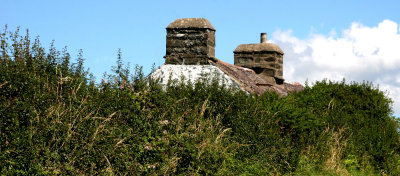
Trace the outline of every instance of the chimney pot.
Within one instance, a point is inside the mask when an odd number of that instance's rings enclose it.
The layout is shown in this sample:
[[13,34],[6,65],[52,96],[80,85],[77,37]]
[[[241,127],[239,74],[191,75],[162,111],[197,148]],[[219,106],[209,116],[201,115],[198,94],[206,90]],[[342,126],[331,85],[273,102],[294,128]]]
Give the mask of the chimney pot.
[[261,33],[261,39],[260,43],[267,43],[267,33]]

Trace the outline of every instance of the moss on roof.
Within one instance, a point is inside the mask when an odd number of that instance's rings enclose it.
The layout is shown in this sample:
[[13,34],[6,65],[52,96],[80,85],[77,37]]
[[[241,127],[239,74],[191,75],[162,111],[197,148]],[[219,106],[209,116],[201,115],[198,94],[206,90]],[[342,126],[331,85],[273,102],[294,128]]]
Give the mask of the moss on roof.
[[207,19],[203,18],[183,18],[181,19],[177,19],[171,23],[167,26],[167,29],[187,28],[203,28],[210,29],[215,31],[214,27],[211,24]]
[[258,43],[256,44],[242,44],[237,47],[234,52],[234,53],[239,52],[263,52],[261,51],[276,52],[281,54],[285,54],[284,53],[279,46],[276,45],[271,43]]

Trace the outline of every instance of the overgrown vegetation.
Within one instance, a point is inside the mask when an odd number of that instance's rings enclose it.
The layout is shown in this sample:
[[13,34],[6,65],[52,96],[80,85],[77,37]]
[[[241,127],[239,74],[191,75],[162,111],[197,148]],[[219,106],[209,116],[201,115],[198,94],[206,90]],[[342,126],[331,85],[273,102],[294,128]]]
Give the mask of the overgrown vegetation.
[[32,43],[28,33],[21,37],[18,31],[11,33],[5,28],[1,33],[0,74],[0,172],[5,175],[54,175],[58,174],[67,175],[198,175],[347,175],[400,175],[399,139],[398,122],[392,115],[391,101],[386,95],[371,83],[359,83],[333,82],[325,80],[315,83],[312,87],[306,86],[305,90],[280,98],[276,93],[268,92],[261,96],[247,95],[243,92],[220,86],[217,82],[210,84],[199,82],[191,84],[172,84],[163,89],[157,85],[157,81],[144,78],[141,68],[137,66],[131,75],[130,68],[123,65],[121,51],[118,52],[117,65],[112,69],[113,74],[106,75],[101,84],[96,84],[83,67],[84,61],[82,51],[78,56],[78,63],[70,64],[71,57],[65,48],[62,52],[57,51],[52,44],[48,52],[41,46],[38,38]]

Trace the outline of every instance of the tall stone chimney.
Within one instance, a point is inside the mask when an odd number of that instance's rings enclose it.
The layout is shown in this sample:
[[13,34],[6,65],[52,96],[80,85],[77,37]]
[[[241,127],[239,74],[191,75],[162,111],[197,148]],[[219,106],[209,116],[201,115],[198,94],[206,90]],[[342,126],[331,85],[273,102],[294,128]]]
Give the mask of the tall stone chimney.
[[234,52],[234,64],[242,67],[249,68],[253,70],[262,78],[267,82],[271,84],[276,84],[280,85],[284,83],[283,74],[283,56],[284,54],[280,47],[276,45],[271,43],[267,43],[267,33],[261,33],[260,39],[260,43],[254,44],[242,44],[237,47]]
[[208,20],[203,18],[184,18],[182,19],[178,19],[173,22],[167,26],[166,47],[166,54],[164,57],[166,60],[165,64],[190,65],[202,65],[209,64],[208,59],[215,59],[215,30]]

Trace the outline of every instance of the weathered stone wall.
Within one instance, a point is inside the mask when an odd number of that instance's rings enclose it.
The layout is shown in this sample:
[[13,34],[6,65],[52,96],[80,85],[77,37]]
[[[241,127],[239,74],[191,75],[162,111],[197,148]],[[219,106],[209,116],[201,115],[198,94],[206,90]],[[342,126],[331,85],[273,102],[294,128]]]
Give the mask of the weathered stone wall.
[[258,74],[262,77],[266,78],[270,77],[274,77],[275,79],[276,84],[283,84],[283,54],[278,53],[276,52],[272,52],[262,51],[260,52],[235,52],[234,55],[234,63],[235,65],[243,67],[252,69]]
[[178,28],[168,29],[167,27],[167,33],[166,54],[165,58],[166,60],[166,64],[194,65],[200,65],[209,64],[208,60],[215,58],[215,30],[210,29],[206,28]]

